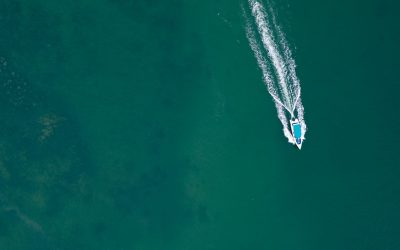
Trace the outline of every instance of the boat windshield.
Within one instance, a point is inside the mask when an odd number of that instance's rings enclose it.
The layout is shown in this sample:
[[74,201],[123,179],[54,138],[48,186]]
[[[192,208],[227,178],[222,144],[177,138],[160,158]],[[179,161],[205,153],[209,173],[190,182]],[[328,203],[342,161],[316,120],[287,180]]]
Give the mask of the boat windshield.
[[293,123],[294,137],[297,138],[301,138],[301,125],[298,123],[294,124]]

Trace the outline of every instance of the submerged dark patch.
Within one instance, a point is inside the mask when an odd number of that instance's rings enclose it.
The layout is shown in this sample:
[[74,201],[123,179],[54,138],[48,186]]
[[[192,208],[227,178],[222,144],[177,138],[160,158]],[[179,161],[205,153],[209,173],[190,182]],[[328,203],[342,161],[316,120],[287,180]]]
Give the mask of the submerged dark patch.
[[[91,170],[86,150],[80,138],[77,128],[72,119],[58,104],[53,102],[24,79],[19,73],[5,58],[0,58],[0,91],[1,109],[0,136],[0,169],[1,191],[0,189],[2,213],[12,214],[16,220],[10,221],[3,221],[3,227],[8,229],[6,233],[8,239],[12,239],[17,236],[18,231],[10,229],[13,225],[17,224],[29,233],[42,235],[39,239],[45,240],[49,237],[58,237],[56,233],[47,229],[49,219],[61,216],[66,205],[73,200],[85,198],[86,194],[80,189]],[[37,237],[25,237],[26,244],[39,238]]]

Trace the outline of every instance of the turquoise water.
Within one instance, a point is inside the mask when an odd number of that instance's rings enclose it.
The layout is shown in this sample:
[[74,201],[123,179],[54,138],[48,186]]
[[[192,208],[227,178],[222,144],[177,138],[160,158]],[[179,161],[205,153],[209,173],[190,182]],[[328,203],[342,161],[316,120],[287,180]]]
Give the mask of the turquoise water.
[[400,249],[399,147],[398,84],[399,31],[398,3],[390,0],[350,1],[274,1],[278,19],[291,45],[302,87],[302,95],[308,131],[301,151],[289,144],[283,134],[273,103],[262,82],[261,75],[245,35],[245,24],[241,6],[247,6],[245,1],[202,1],[86,0],[77,2],[61,0],[2,0],[0,4],[0,223],[0,249],[172,249],[176,250],[231,249],[316,249]]

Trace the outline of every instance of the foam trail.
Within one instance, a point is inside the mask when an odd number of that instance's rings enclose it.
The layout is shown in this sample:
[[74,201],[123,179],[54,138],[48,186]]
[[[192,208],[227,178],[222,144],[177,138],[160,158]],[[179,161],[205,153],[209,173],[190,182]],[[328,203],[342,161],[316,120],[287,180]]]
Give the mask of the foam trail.
[[287,141],[293,144],[295,143],[295,142],[288,126],[288,120],[287,120],[284,108],[278,103],[275,103],[277,109],[278,115],[278,117],[282,124],[283,128],[284,136],[289,140]]
[[[290,117],[297,117],[302,127],[302,136],[304,140],[306,128],[304,117],[304,108],[302,104],[300,93],[301,93],[300,82],[296,74],[296,65],[284,34],[277,22],[271,5],[269,5],[269,12],[267,13],[263,5],[257,0],[248,0],[251,12],[255,22],[255,26],[263,46],[261,46],[257,43],[256,34],[251,25],[244,11],[247,22],[246,25],[247,37],[263,75],[263,79],[266,86],[275,103],[277,109],[278,117],[282,124],[284,135],[288,138],[289,142],[294,143],[294,139],[290,132],[287,114],[285,110],[290,114]],[[273,77],[272,72],[275,72],[276,85]],[[268,62],[272,64],[273,71],[271,71]],[[265,50],[267,57],[264,57],[263,50]]]
[[287,66],[289,73],[289,77],[286,79],[291,82],[291,91],[292,96],[295,96],[294,106],[292,108],[292,114],[296,109],[297,113],[297,117],[302,126],[302,133],[304,138],[307,127],[304,118],[304,108],[301,101],[301,95],[300,97],[301,91],[300,82],[298,78],[295,70],[296,68],[296,64],[292,56],[292,54],[285,36],[281,28],[277,23],[271,4],[269,4],[269,12],[272,18],[273,26],[276,31],[278,35],[280,44],[283,50],[284,59]]
[[281,122],[283,127],[284,135],[288,138],[289,142],[294,143],[293,139],[288,127],[288,122],[285,113],[284,109],[288,109],[290,108],[285,106],[279,99],[279,97],[276,92],[277,92],[267,63],[261,52],[260,47],[257,42],[254,31],[251,27],[250,23],[247,21],[246,30],[246,34],[250,44],[250,46],[254,53],[259,67],[261,70],[263,75],[263,79],[268,91],[273,98],[278,112],[278,117]]
[[279,81],[279,86],[283,95],[283,102],[286,106],[291,107],[292,105],[289,94],[285,78],[287,74],[287,70],[282,58],[278,51],[271,29],[268,24],[264,8],[260,3],[254,0],[249,0],[253,17],[255,18],[258,30],[264,47],[267,52],[269,57],[271,60],[275,70],[276,70]]
[[270,70],[266,61],[261,52],[260,47],[257,43],[255,36],[255,34],[249,23],[247,23],[247,32],[246,34],[250,44],[250,46],[254,53],[258,64],[261,70],[263,75],[263,79],[268,91],[273,98],[275,102],[278,102],[282,107],[283,105],[286,109],[290,109],[289,107],[284,104],[280,101],[279,96],[273,82],[272,77],[270,74]]

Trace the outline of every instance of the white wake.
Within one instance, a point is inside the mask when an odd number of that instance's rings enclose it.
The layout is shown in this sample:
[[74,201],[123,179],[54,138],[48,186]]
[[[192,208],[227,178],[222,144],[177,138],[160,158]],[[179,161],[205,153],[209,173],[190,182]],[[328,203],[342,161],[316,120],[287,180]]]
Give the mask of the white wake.
[[300,93],[301,93],[300,82],[295,71],[296,66],[289,47],[283,32],[277,23],[272,7],[269,7],[268,13],[262,4],[256,0],[249,0],[251,14],[254,20],[255,29],[253,29],[251,20],[246,17],[246,34],[251,48],[254,54],[258,64],[262,72],[264,82],[270,95],[271,95],[275,103],[277,109],[278,117],[282,124],[284,134],[288,139],[290,143],[295,143],[290,131],[288,120],[293,117],[298,118],[302,128],[302,138],[304,139],[306,130],[306,126],[304,118],[304,108],[302,105]]

